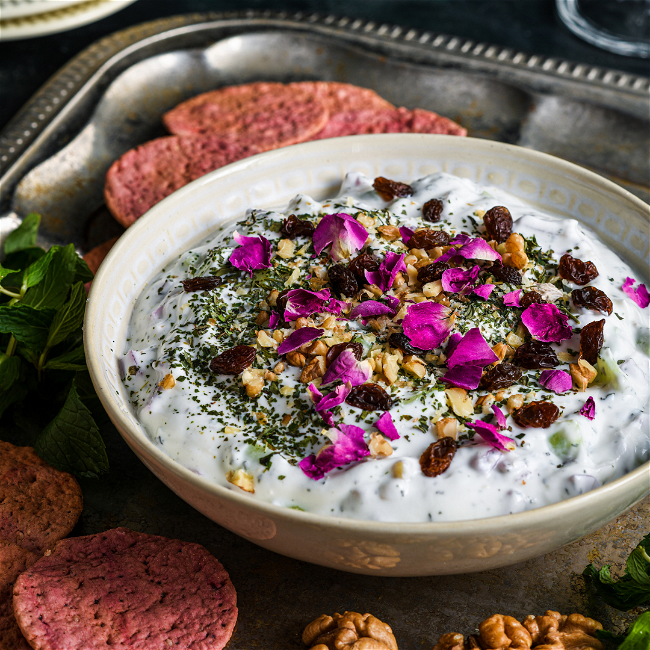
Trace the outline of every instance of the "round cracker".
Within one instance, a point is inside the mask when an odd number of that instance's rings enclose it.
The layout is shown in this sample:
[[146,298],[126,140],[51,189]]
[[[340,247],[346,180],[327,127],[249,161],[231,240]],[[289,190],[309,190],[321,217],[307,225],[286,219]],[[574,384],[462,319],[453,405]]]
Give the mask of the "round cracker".
[[166,136],[146,143],[129,151],[112,164],[106,176],[104,194],[106,205],[117,221],[127,228],[154,205],[177,190],[203,175],[220,167],[266,150],[266,146],[255,138],[238,138],[215,136],[194,137]]
[[96,275],[98,269],[108,253],[117,241],[119,237],[114,237],[102,243],[88,251],[83,257],[84,260],[93,274]]
[[350,84],[330,81],[331,82],[295,82],[289,87],[310,89],[319,94],[329,111],[330,119],[337,114],[344,112],[372,109],[378,110],[395,109],[393,105],[371,89],[361,87]]
[[71,532],[80,515],[83,505],[81,489],[73,476],[52,467],[40,459],[31,447],[18,447],[0,440],[0,540],[8,541],[40,554]]
[[39,559],[38,555],[15,544],[0,541],[0,650],[32,650],[20,631],[14,615],[13,606],[13,590],[14,582],[21,573],[31,566]]
[[314,140],[363,134],[394,133],[427,133],[466,136],[467,130],[448,118],[439,115],[433,112],[420,109],[409,110],[405,108],[388,110],[368,109],[338,113],[332,117],[324,129],[312,139]]
[[306,141],[321,130],[327,122],[329,113],[319,94],[308,88],[301,89],[278,83],[259,82],[245,85],[226,87],[199,95],[177,106],[163,116],[163,121],[170,133],[177,135],[230,135],[255,137],[270,149]]
[[22,632],[35,650],[60,650],[64,648],[100,648],[109,646],[114,650],[163,650],[168,647],[189,650],[221,650],[230,638],[237,619],[236,592],[225,569],[204,547],[197,544],[140,533],[124,528],[117,528],[98,534],[64,540],[58,543],[51,555],[43,558],[17,579],[14,589],[14,610]]

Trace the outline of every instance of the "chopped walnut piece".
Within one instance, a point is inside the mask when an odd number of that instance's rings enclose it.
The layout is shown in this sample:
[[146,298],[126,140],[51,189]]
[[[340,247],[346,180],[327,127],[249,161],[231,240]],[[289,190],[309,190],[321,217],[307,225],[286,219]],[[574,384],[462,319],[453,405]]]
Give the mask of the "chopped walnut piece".
[[596,621],[576,613],[566,616],[554,611],[547,611],[544,616],[527,616],[523,624],[532,637],[533,648],[541,650],[550,650],[551,648],[561,650],[603,650],[603,644],[595,636],[596,631],[602,629],[602,625]]
[[283,426],[287,426],[291,421],[292,420],[292,416],[289,414],[285,414],[283,417],[281,422]]
[[277,290],[272,290],[267,297],[266,302],[272,307],[278,306],[277,305],[277,299],[279,295],[279,291]]
[[377,228],[383,238],[389,241],[395,241],[402,238],[398,227],[389,225],[384,225]]
[[517,409],[522,407],[524,402],[524,396],[520,394],[516,394],[509,397],[506,405],[509,412],[512,412]]
[[233,484],[245,491],[251,493],[255,493],[254,484],[254,477],[243,469],[238,469],[234,471],[230,471],[226,474],[226,478],[229,483]]
[[511,332],[506,335],[506,340],[509,346],[515,349],[519,348],[524,343],[524,339],[520,337],[516,334]]
[[308,384],[316,378],[324,375],[326,368],[325,357],[321,355],[313,358],[304,368],[300,376],[300,382],[304,384]]
[[578,363],[570,363],[570,372],[575,386],[579,392],[584,392],[589,384],[597,377],[597,371],[590,363],[583,359],[579,359]]
[[307,344],[303,345],[301,349],[304,353],[312,355],[326,355],[328,350],[327,345],[323,341],[319,340],[318,341],[314,341]]
[[278,343],[279,343],[283,342],[284,338],[284,333],[280,330],[274,330],[273,333],[273,339]]
[[305,366],[306,360],[305,356],[301,353],[297,351],[293,351],[286,354],[286,361],[291,365],[297,367],[301,367],[301,368]]
[[308,319],[304,317],[300,317],[296,319],[295,324],[295,329],[299,329],[312,326],[312,325]]
[[483,414],[486,415],[491,412],[491,407],[495,402],[495,397],[490,393],[479,397],[474,405],[477,407],[481,407]]
[[266,311],[263,311],[259,312],[255,320],[256,325],[261,326],[265,325],[268,321],[269,319],[269,315]]
[[294,241],[290,239],[281,239],[278,243],[278,256],[284,259],[289,259],[294,256],[295,245]]
[[450,417],[448,418],[442,418],[435,423],[436,432],[439,439],[445,437],[450,437],[456,440],[458,435],[458,421],[456,418]]
[[527,649],[531,648],[532,642],[531,636],[527,629],[518,621],[513,617],[496,614],[491,617],[483,621],[479,626],[479,642],[481,646],[490,650],[521,649]]
[[445,389],[446,395],[454,413],[459,416],[467,418],[473,415],[474,409],[472,400],[468,395],[466,390],[461,388],[454,387]]
[[464,635],[457,633],[446,633],[439,638],[438,643],[434,646],[433,650],[466,650]]
[[337,613],[332,617],[324,614],[308,625],[303,632],[302,639],[305,644],[313,650],[398,650],[397,643],[390,627],[370,614],[363,614],[352,612],[346,612],[342,615]]
[[384,458],[392,455],[393,449],[388,440],[382,435],[377,433],[373,434],[368,444],[368,449],[369,449],[371,458]]
[[270,337],[266,331],[260,330],[257,334],[257,342],[261,347],[266,348],[273,348],[277,347],[278,343],[274,338]]
[[266,371],[259,369],[247,368],[242,374],[242,382],[245,388],[248,397],[251,398],[257,397],[261,392],[264,386],[264,380],[263,376]]
[[503,361],[504,359],[514,357],[514,349],[509,345],[505,343],[501,342],[494,345],[492,349],[495,354],[499,357],[499,362]]
[[[391,354],[385,353],[382,358],[381,361],[383,373],[388,383],[391,384],[397,380],[398,372],[398,364],[399,356],[396,354]],[[376,364],[377,366],[377,359]]]

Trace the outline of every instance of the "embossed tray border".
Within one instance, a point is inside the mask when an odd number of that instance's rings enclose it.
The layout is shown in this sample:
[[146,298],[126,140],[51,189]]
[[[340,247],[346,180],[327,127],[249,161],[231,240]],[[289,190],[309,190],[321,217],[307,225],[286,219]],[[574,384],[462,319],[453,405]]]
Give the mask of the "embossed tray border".
[[238,12],[187,14],[148,22],[117,32],[94,43],[75,57],[46,82],[0,133],[0,209],[6,208],[13,189],[22,176],[66,142],[65,130],[80,102],[94,103],[109,83],[127,66],[160,51],[161,42],[174,38],[174,46],[177,40],[202,34],[216,39],[237,33],[266,30],[292,30],[307,31],[341,39],[397,58],[419,63],[438,65],[486,74],[528,86],[532,91],[555,92],[572,95],[645,117],[650,96],[650,79],[615,70],[543,56],[454,36],[353,18],[300,12],[245,11]]

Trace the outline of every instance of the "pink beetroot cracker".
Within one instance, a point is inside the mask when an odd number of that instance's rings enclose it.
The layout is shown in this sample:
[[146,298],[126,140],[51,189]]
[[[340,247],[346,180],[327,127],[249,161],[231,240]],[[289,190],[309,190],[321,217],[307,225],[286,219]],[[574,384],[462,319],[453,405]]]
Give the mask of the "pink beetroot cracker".
[[99,649],[109,647],[114,650],[163,650],[170,647],[188,650],[221,650],[229,640],[237,620],[236,592],[225,569],[204,547],[197,544],[139,533],[125,528],[117,528],[99,534],[67,539],[58,543],[51,555],[44,557],[19,577],[14,586],[14,611],[21,630],[35,650]]
[[466,136],[467,130],[449,119],[432,112],[421,109],[409,110],[405,108],[395,109],[367,109],[346,111],[333,115],[323,130],[311,139],[318,139],[363,134],[392,133],[427,133]]
[[72,530],[78,519],[83,507],[81,489],[72,475],[55,469],[40,459],[31,447],[17,447],[9,443],[0,441],[0,540],[8,541],[39,554],[50,548]]
[[293,88],[309,89],[318,94],[328,109],[330,118],[339,113],[369,109],[395,109],[393,105],[384,99],[373,90],[341,82],[298,82],[288,85]]
[[111,166],[106,176],[104,194],[107,207],[119,223],[127,228],[158,202],[182,187],[211,171],[228,164],[264,151],[268,148],[254,138],[237,138],[216,136],[194,137],[168,136],[151,141],[127,152]]
[[32,650],[20,631],[13,612],[13,585],[18,576],[38,560],[39,556],[15,544],[0,541],[0,650]]
[[196,96],[180,104],[163,116],[163,121],[170,133],[177,135],[220,135],[251,136],[268,143],[268,148],[280,147],[308,140],[325,126],[329,117],[329,111],[317,92],[309,88],[298,88],[278,83],[259,82],[237,86],[230,86]]

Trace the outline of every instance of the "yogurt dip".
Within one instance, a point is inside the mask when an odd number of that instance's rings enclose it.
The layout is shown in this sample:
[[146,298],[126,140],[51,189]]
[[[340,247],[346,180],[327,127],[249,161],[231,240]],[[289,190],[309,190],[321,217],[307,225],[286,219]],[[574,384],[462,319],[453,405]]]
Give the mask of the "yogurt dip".
[[[544,506],[589,491],[636,468],[650,458],[650,331],[644,291],[631,283],[632,270],[579,222],[545,215],[497,189],[439,172],[402,187],[389,184],[383,199],[366,176],[348,173],[337,198],[321,202],[298,194],[283,211],[249,210],[242,222],[216,233],[212,239],[169,262],[143,290],[135,305],[120,367],[134,411],[154,444],[183,466],[218,484],[270,503],[320,514],[381,521],[451,521],[496,516]],[[496,205],[509,208],[514,236],[500,243],[490,239],[482,217]],[[581,286],[559,275],[558,264],[564,254],[596,266],[597,274]],[[611,315],[580,306],[572,292],[587,286],[600,290],[611,302]],[[522,375],[512,385],[491,387],[478,383],[504,362]],[[602,347],[581,338],[584,327],[603,320]],[[424,227],[439,232],[443,245],[415,248]],[[290,214],[312,225],[292,240],[284,225]],[[349,275],[355,259],[361,254],[373,255],[375,263],[359,276]],[[551,363],[538,368],[523,351],[551,350]],[[560,415],[551,422],[535,422],[536,413]],[[438,278],[419,271],[437,261]],[[358,277],[353,296],[344,292],[351,277]],[[367,384],[378,386],[368,403]],[[334,355],[346,343],[359,344]],[[302,328],[305,343],[295,342]]]

